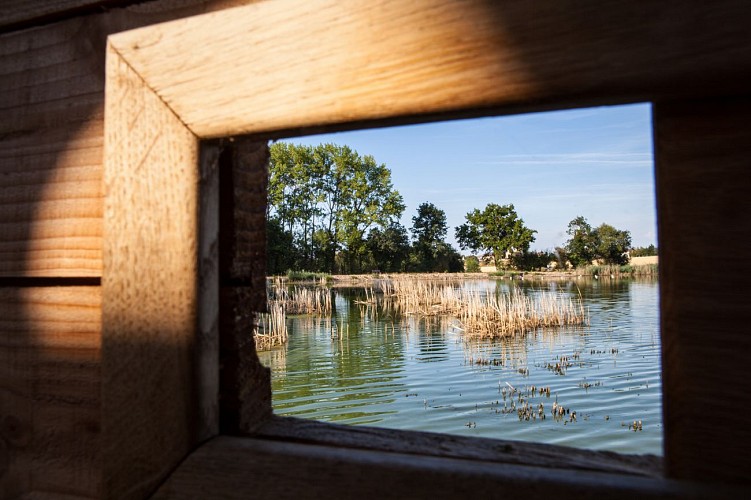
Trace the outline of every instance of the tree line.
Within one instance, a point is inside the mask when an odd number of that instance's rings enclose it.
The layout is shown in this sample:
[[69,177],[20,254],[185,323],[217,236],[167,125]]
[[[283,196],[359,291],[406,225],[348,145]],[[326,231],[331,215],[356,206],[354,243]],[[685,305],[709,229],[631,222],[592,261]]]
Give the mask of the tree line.
[[[394,272],[460,272],[465,270],[465,262],[460,253],[445,240],[448,232],[445,212],[430,202],[421,203],[408,229],[399,223],[405,208],[402,197],[393,185],[390,170],[369,155],[361,155],[349,147],[332,144],[309,146],[279,142],[271,145],[270,152],[267,217],[268,269],[269,274],[280,274],[292,269],[331,273]],[[555,252],[529,252],[529,247],[535,238],[536,231],[526,227],[512,204],[501,205],[490,203],[483,210],[475,209],[465,215],[466,222],[455,229],[455,237],[461,248],[493,260],[498,268],[508,265],[521,269],[533,269],[547,266],[550,261],[569,262],[576,266],[588,264],[597,258],[605,263],[622,264],[631,244],[630,233],[605,224],[593,229],[583,217],[576,217],[568,226],[569,239],[564,247],[556,248]],[[479,267],[479,258],[467,260],[467,268]]]

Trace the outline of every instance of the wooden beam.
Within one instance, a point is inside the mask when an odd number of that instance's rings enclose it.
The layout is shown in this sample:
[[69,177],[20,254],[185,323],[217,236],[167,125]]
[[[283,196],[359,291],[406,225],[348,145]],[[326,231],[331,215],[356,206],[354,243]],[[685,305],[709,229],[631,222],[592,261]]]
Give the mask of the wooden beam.
[[666,471],[670,477],[694,480],[749,483],[751,436],[748,410],[751,406],[751,383],[745,373],[747,354],[751,348],[748,326],[751,322],[751,303],[744,291],[747,287],[746,267],[749,263],[751,200],[751,176],[749,172],[749,146],[751,142],[751,98],[657,103],[654,109],[655,158],[659,229],[661,321]]
[[3,8],[0,12],[0,30],[15,29],[36,24],[40,24],[62,18],[93,12],[101,11],[109,7],[134,3],[139,0],[4,0]]
[[[140,498],[150,493],[188,453],[218,425],[205,418],[215,418],[215,412],[201,404],[215,402],[218,394],[201,394],[201,390],[216,388],[216,384],[201,380],[211,368],[210,363],[196,364],[196,352],[213,341],[200,339],[199,331],[211,331],[218,318],[200,318],[199,312],[216,314],[217,307],[199,308],[199,296],[204,302],[218,290],[201,289],[202,268],[216,271],[216,264],[203,239],[216,241],[218,224],[211,226],[199,216],[201,206],[212,206],[204,197],[217,194],[216,181],[201,182],[198,163],[199,147],[197,139],[114,50],[108,51],[107,76],[104,185],[105,191],[102,297],[102,461],[105,498]],[[214,378],[218,373],[218,366],[214,365]]]
[[707,498],[728,495],[741,495],[743,490],[703,485],[685,484],[659,479],[563,469],[554,469],[490,463],[476,460],[426,456],[358,449],[345,449],[328,446],[220,436],[207,443],[189,457],[157,492],[154,499],[186,499],[201,496],[220,498],[245,498],[251,493],[259,498],[344,498],[373,499],[387,498],[442,499],[470,497],[495,498],[505,494],[526,499],[575,498],[579,499],[622,498]]
[[57,494],[93,498],[101,493],[100,459],[100,391],[99,378],[100,362],[101,300],[99,287],[0,287],[0,498],[19,498],[34,491],[56,492]]
[[239,434],[251,432],[272,414],[270,370],[262,365],[257,356],[252,332],[258,313],[266,310],[266,221],[268,145],[265,141],[256,141],[240,138],[232,141],[224,141],[223,150],[219,158],[220,184],[220,245],[219,256],[221,284],[220,299],[220,405],[222,433]]
[[345,425],[288,417],[274,417],[255,430],[252,437],[327,446],[450,458],[468,459],[492,463],[591,471],[653,477],[663,477],[662,458],[651,455],[626,455],[612,452],[587,450],[555,445],[424,432]]
[[745,83],[751,76],[751,38],[747,36],[751,12],[744,0],[634,2],[630,0],[543,0],[530,2],[355,0],[344,3],[337,1],[280,0],[255,4],[114,35],[111,43],[197,136],[212,137],[243,133],[309,131],[342,124],[393,123],[439,118],[654,100],[670,97],[745,92]]

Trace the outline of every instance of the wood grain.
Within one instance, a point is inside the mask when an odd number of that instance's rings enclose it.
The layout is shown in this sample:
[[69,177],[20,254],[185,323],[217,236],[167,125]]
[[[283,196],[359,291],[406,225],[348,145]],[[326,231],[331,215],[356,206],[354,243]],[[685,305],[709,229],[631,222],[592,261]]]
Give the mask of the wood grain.
[[104,176],[105,192],[102,292],[102,444],[104,495],[108,498],[140,498],[150,493],[202,438],[202,429],[216,424],[200,422],[203,417],[200,372],[196,365],[199,283],[199,193],[198,140],[113,50],[108,54]]
[[751,303],[745,293],[751,240],[751,226],[748,222],[751,212],[751,177],[749,173],[749,146],[751,142],[751,97],[736,99],[657,103],[654,109],[655,154],[659,217],[661,317],[665,430],[666,471],[673,478],[749,483],[751,435],[748,410],[751,406],[751,383],[745,373],[747,354],[751,348],[748,326],[751,322]]
[[238,138],[231,141],[223,141],[221,154],[218,158],[220,175],[220,239],[219,260],[221,281],[220,304],[220,404],[222,433],[237,434],[247,433],[253,430],[271,415],[271,389],[269,369],[261,365],[256,352],[252,331],[258,313],[266,310],[266,220],[268,146],[266,141],[255,141],[245,138]]
[[417,499],[498,498],[507,495],[527,499],[571,498],[584,499],[621,498],[712,498],[743,494],[740,489],[684,484],[658,479],[573,470],[540,468],[461,459],[410,455],[377,451],[220,436],[207,443],[189,457],[157,492],[155,499],[186,499],[201,496],[217,498],[247,498],[249,492],[259,498],[356,498],[360,499],[411,498]]
[[[248,2],[241,0],[180,0],[141,3],[124,9],[114,9],[102,14],[77,17],[61,22],[0,35],[0,196],[0,277],[101,277],[102,188],[104,69],[106,37],[110,33]],[[52,2],[14,1],[0,9],[0,19],[17,19],[75,5],[114,3],[57,0]]]
[[103,73],[103,50],[96,50],[96,32],[87,30],[85,21],[78,20],[55,27],[0,36],[0,112],[3,116],[0,126],[0,264],[0,276],[59,276],[66,277],[99,276],[101,272],[101,233],[102,199],[101,179],[103,118],[102,113]]
[[356,0],[344,3],[336,1],[283,0],[256,4],[115,35],[111,43],[196,135],[210,137],[241,133],[306,131],[336,124],[397,121],[523,111],[652,100],[664,97],[742,92],[751,73],[751,40],[747,35],[751,12],[743,0],[688,3],[676,0],[659,2],[552,0],[528,2]]
[[555,468],[562,467],[569,469],[604,472],[654,477],[662,477],[662,458],[652,455],[627,455],[611,452],[587,450],[537,443],[470,437],[424,432],[407,431],[372,427],[340,425],[290,417],[274,417],[253,432],[254,437],[329,446],[452,458],[471,459],[485,462]]
[[0,498],[16,498],[35,491],[46,491],[66,495],[94,498],[100,495],[100,391],[99,378],[100,362],[101,300],[99,287],[2,288],[0,292]]
[[97,9],[103,10],[108,7],[133,3],[137,0],[4,0],[3,8],[0,12],[0,28],[9,27],[27,26],[35,23],[39,24],[62,17],[93,11]]

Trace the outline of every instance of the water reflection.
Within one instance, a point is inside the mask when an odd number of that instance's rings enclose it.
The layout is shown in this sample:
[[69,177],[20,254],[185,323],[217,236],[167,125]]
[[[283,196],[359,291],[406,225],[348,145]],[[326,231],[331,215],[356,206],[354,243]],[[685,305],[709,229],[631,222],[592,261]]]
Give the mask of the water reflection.
[[[590,315],[590,326],[535,330],[523,336],[466,341],[452,318],[401,315],[381,299],[373,304],[361,289],[336,289],[334,318],[289,317],[290,344],[258,355],[271,368],[275,413],[346,423],[547,442],[623,452],[662,454],[661,390],[657,290],[657,281],[605,280],[545,283],[480,280],[457,284],[481,293],[495,293],[557,291],[582,297]],[[576,419],[550,419],[553,402],[576,413]],[[641,420],[641,431],[630,426]],[[518,413],[524,407],[535,412]],[[537,410],[543,407],[546,419]]]

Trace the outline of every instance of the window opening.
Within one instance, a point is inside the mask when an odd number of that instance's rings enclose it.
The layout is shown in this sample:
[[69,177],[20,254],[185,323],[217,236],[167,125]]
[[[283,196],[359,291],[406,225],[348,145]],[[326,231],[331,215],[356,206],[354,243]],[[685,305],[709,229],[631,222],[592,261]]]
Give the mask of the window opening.
[[[267,221],[270,313],[260,318],[255,334],[261,361],[271,368],[274,413],[351,424],[542,442],[628,453],[663,454],[656,224],[650,104],[632,105],[436,123],[285,139],[272,143]],[[489,227],[500,222],[509,239],[488,243]],[[507,307],[517,319],[506,323],[492,310]]]

